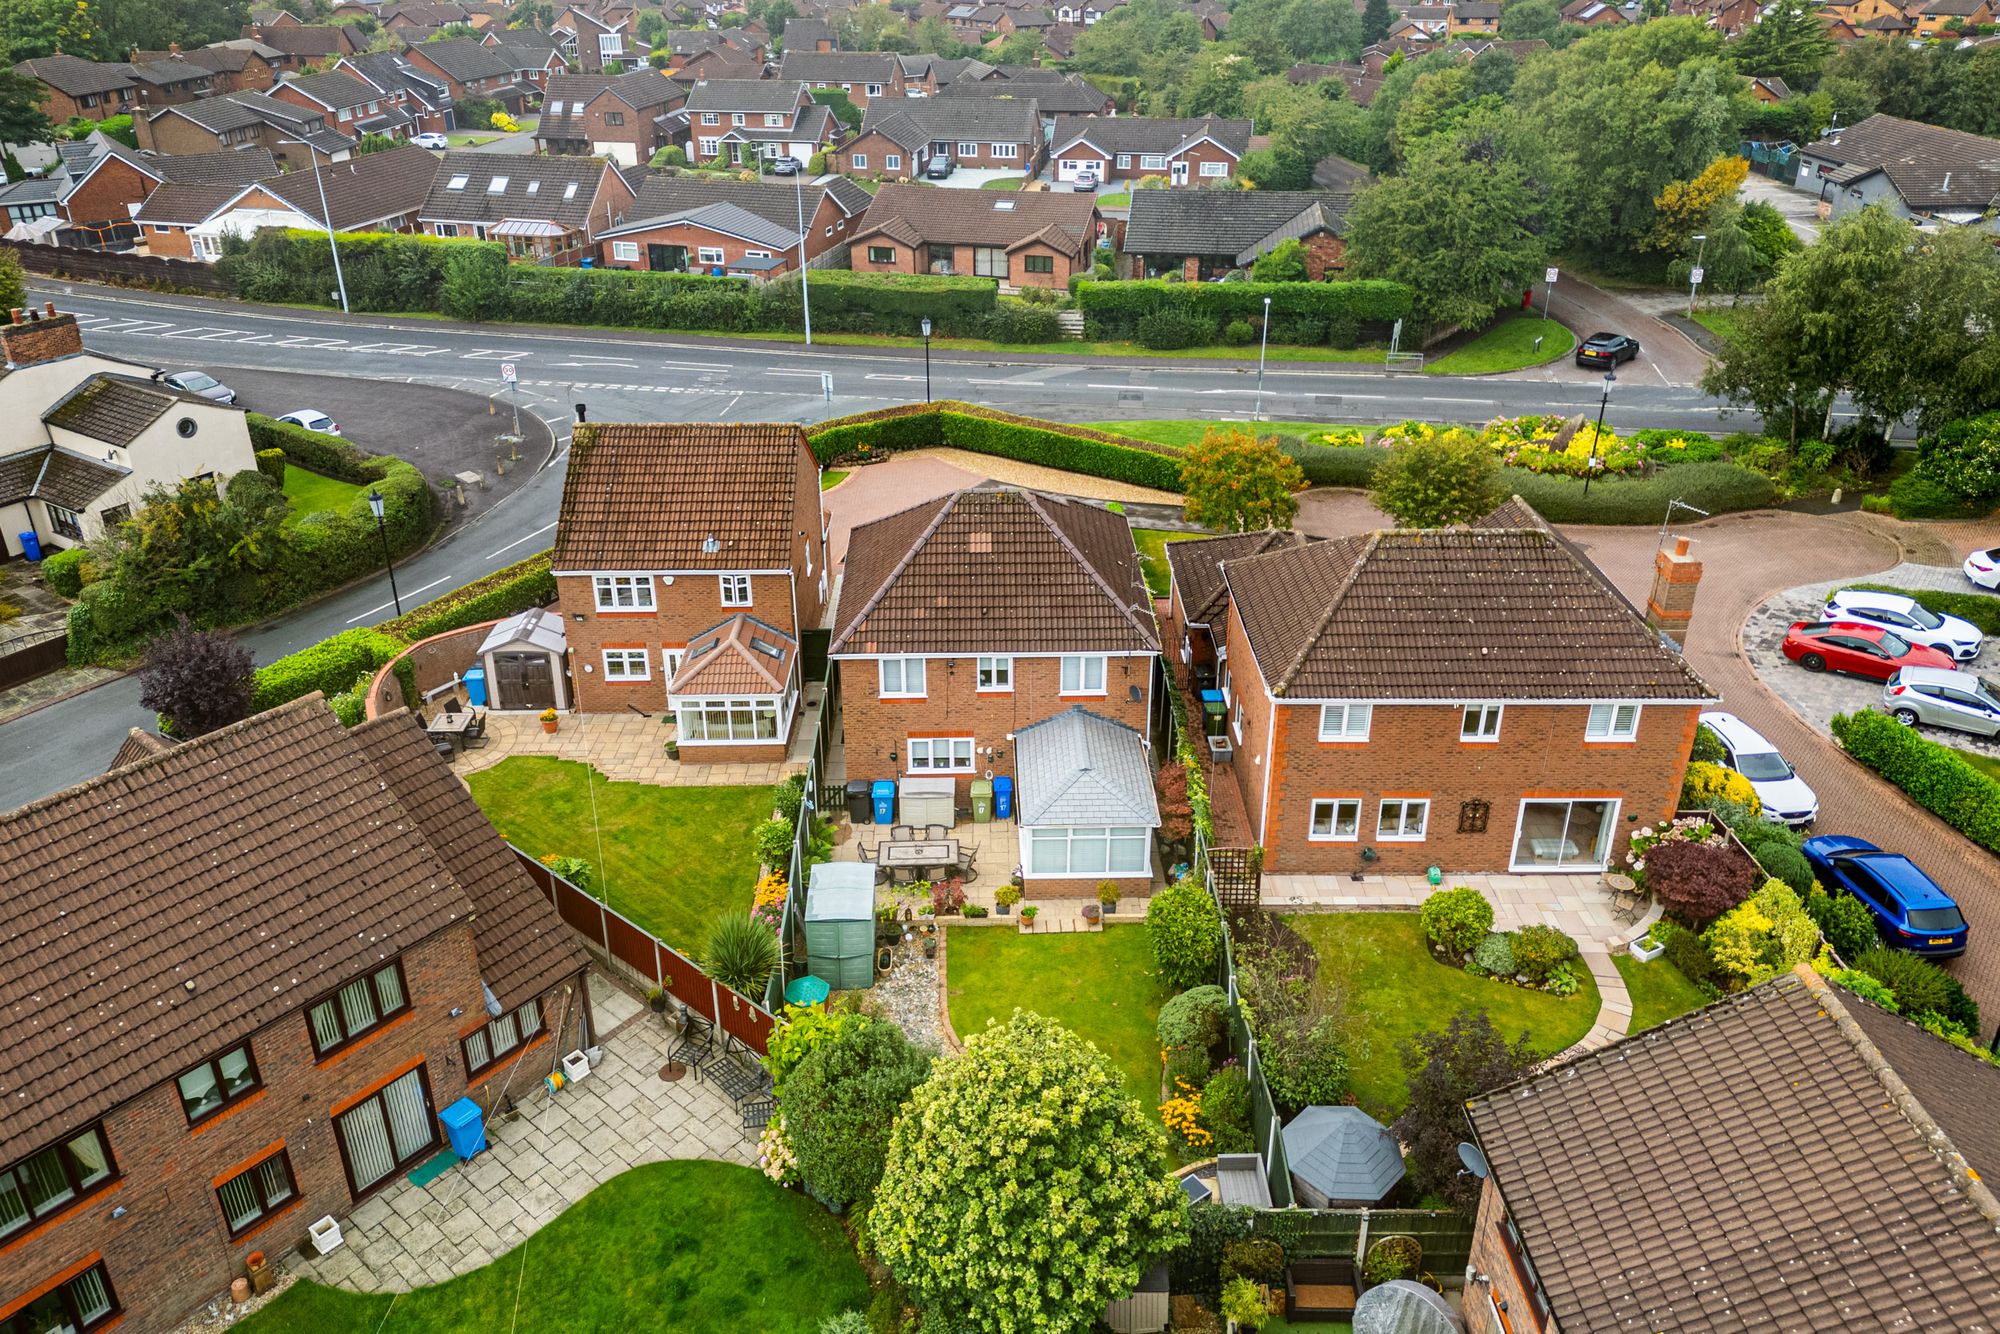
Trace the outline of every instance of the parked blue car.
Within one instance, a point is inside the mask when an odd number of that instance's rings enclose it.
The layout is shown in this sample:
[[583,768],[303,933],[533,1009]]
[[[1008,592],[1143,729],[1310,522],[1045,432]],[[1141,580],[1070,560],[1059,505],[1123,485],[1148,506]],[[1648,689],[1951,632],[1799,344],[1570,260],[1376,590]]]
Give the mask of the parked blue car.
[[1884,943],[1930,958],[1953,958],[1966,952],[1968,926],[1956,902],[1906,856],[1884,851],[1861,838],[1829,835],[1806,839],[1802,850],[1820,883],[1830,890],[1846,890],[1870,910]]

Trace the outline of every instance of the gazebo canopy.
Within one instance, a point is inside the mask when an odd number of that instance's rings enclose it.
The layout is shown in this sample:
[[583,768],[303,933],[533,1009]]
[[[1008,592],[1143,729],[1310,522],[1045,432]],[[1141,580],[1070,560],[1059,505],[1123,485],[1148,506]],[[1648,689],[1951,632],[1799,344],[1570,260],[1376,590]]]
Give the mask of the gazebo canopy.
[[1403,1161],[1395,1139],[1385,1127],[1357,1107],[1318,1105],[1304,1109],[1282,1130],[1291,1175],[1329,1200],[1372,1202],[1380,1200],[1405,1175]]

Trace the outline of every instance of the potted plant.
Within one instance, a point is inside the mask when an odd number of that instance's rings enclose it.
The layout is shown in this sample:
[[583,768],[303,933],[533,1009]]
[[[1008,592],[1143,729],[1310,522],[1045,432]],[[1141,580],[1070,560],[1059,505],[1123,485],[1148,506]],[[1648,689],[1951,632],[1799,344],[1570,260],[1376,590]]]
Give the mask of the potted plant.
[[1422,1259],[1422,1247],[1416,1238],[1405,1235],[1393,1235],[1381,1239],[1370,1246],[1364,1259],[1362,1275],[1365,1288],[1394,1280],[1412,1277],[1419,1273]]
[[1082,909],[1082,915],[1087,922],[1093,924],[1098,924],[1101,918],[1102,910],[1099,904],[1093,903],[1086,903]]
[[557,733],[559,726],[559,716],[554,708],[550,707],[543,710],[538,716],[545,733],[552,734]]
[[680,750],[678,738],[666,740],[664,747],[667,758],[678,762],[680,755]]
[[1100,882],[1097,888],[1097,900],[1106,915],[1116,912],[1119,899],[1119,889],[1114,881],[1107,879]]
[[996,888],[995,901],[998,914],[1002,916],[1009,915],[1013,907],[1021,898],[1021,890],[1018,885],[1010,883]]
[[1628,947],[1631,956],[1642,962],[1650,961],[1660,957],[1664,953],[1665,945],[1657,939],[1650,930],[1630,943]]
[[662,988],[656,986],[648,991],[647,998],[650,1009],[656,1014],[665,1014],[668,1005],[666,993]]
[[1033,904],[1022,906],[1020,913],[1020,917],[1023,931],[1030,930],[1038,912],[1038,908]]
[[885,975],[890,971],[893,963],[893,957],[891,949],[887,946],[878,949],[876,962],[878,974]]

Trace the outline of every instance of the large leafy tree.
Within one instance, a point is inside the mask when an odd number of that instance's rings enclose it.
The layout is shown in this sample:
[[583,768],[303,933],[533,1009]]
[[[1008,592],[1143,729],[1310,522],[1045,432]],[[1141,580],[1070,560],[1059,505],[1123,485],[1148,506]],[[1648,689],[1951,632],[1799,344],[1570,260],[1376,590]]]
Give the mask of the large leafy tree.
[[930,1057],[911,1045],[898,1025],[882,1018],[859,1018],[840,1027],[829,1042],[810,1051],[788,1075],[779,1094],[785,1124],[802,1178],[821,1197],[841,1206],[872,1194],[883,1173],[894,1119],[911,1093],[929,1075]]
[[1693,236],[1705,232],[1722,211],[1735,208],[1736,196],[1748,174],[1748,160],[1732,154],[1717,158],[1690,180],[1670,182],[1654,200],[1655,216],[1653,230],[1644,243],[1651,248],[1673,251],[1685,250]]
[[48,141],[54,136],[54,126],[42,108],[46,93],[39,81],[8,69],[0,69],[0,143],[19,145]]
[[177,736],[192,739],[249,716],[255,672],[252,654],[225,632],[193,629],[184,615],[174,630],[154,640],[146,649],[140,675],[140,705],[162,716]]
[[1726,49],[1736,68],[1746,75],[1780,77],[1796,92],[1810,92],[1817,84],[1834,46],[1816,8],[1797,0],[1781,0],[1764,11],[1759,19]]
[[1562,25],[1560,9],[1552,0],[1512,0],[1501,9],[1500,36],[1505,40],[1553,40]]
[[1130,1295],[1147,1269],[1185,1241],[1188,1231],[1186,1196],[1161,1166],[1161,1133],[1096,1048],[1046,1017],[1017,1011],[1011,1020],[971,1037],[962,1056],[942,1061],[897,1116],[867,1230],[882,1261],[927,1309],[979,1334],[1080,1334],[1093,1328],[1108,1302]]
[[1305,488],[1306,480],[1297,462],[1282,453],[1275,437],[1260,438],[1241,430],[1209,429],[1199,443],[1186,450],[1181,474],[1186,520],[1230,533],[1268,528],[1290,528],[1299,506],[1294,493]]
[[[1360,34],[1363,44],[1372,44],[1382,41],[1395,21],[1395,14],[1387,0],[1367,0],[1361,16]],[[1539,0],[1544,4],[1548,0]]]
[[1467,1138],[1466,1102],[1507,1085],[1527,1074],[1542,1059],[1526,1033],[1510,1045],[1493,1025],[1484,1007],[1472,1013],[1459,1011],[1443,1029],[1422,1033],[1405,1043],[1399,1055],[1409,1076],[1410,1102],[1391,1130],[1407,1148],[1406,1162],[1410,1187],[1419,1194],[1438,1194],[1457,1207],[1469,1210],[1477,1204],[1480,1181],[1462,1171],[1456,1145]]

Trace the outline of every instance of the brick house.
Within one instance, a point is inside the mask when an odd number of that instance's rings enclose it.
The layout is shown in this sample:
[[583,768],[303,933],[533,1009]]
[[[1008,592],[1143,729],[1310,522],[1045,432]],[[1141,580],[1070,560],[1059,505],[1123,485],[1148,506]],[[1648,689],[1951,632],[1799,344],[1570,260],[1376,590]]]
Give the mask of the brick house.
[[1449,7],[1449,32],[1453,35],[1464,33],[1498,33],[1501,5],[1495,0],[1460,0]]
[[957,167],[984,170],[1018,171],[1031,176],[1041,165],[1045,140],[1041,116],[1033,99],[1019,100],[939,97],[879,105],[867,111],[859,132],[831,155],[829,168],[851,175],[886,179],[917,178],[934,159],[947,158]]
[[[279,174],[245,185],[170,185],[154,191],[134,216],[150,254],[211,261],[220,258],[224,235],[251,236],[265,226],[345,232],[416,232],[418,216],[437,175],[438,164],[427,150],[406,145],[317,168]],[[321,189],[327,202],[322,212]]]
[[1220,562],[1228,597],[1218,676],[1235,756],[1214,781],[1237,783],[1266,874],[1415,873],[1437,864],[1454,872],[1595,873],[1624,855],[1628,828],[1673,814],[1700,710],[1716,696],[1601,574],[1516,498],[1471,528],[1389,532],[1275,550]]
[[[39,1022],[14,1024],[0,1057],[0,1183],[0,1318],[9,1328],[170,1330],[239,1275],[250,1250],[276,1255],[303,1240],[312,1219],[344,1217],[361,1198],[434,1152],[443,1141],[436,1112],[466,1095],[490,1109],[504,1091],[524,1099],[559,1055],[590,1041],[584,953],[406,711],[344,730],[317,693],[176,747],[139,733],[107,775],[0,817],[13,858],[13,889],[0,906],[7,970],[0,1003]],[[67,985],[54,985],[39,942],[59,937],[79,952]],[[130,917],[134,879],[149,886],[142,928]],[[116,956],[119,968],[93,971],[81,960]]]
[[134,129],[141,150],[176,155],[203,154],[258,145],[268,149],[283,169],[309,168],[315,162],[338,162],[351,155],[359,140],[329,127],[324,114],[283,101],[265,93],[248,92],[204,99],[135,116]]
[[885,98],[900,101],[905,95],[905,80],[901,63],[894,54],[855,52],[786,51],[780,63],[776,78],[787,83],[803,83],[815,90],[838,89],[846,93],[853,105],[865,112],[872,101]]
[[1209,183],[1232,178],[1249,143],[1252,123],[1248,120],[1200,119],[1161,119],[1124,117],[1062,118],[1051,140],[1050,155],[1056,165],[1054,180],[1071,182],[1090,169],[1100,181],[1134,179],[1161,174],[1174,186]]
[[819,468],[798,425],[748,424],[583,424],[574,431],[552,562],[577,707],[584,712],[670,712],[677,724],[681,758],[687,762],[754,762],[783,760],[804,682],[798,657],[804,633],[821,625],[828,596],[826,521],[820,500]]
[[443,77],[423,71],[401,56],[391,53],[371,53],[343,58],[335,68],[335,72],[346,74],[366,82],[409,114],[413,120],[413,133],[450,131],[457,128],[451,93]]
[[434,236],[492,239],[505,243],[510,260],[574,266],[596,253],[595,235],[630,213],[634,190],[612,163],[596,158],[498,155],[454,149],[440,156],[430,192],[418,212],[422,230]]
[[548,153],[608,157],[626,166],[644,165],[671,140],[666,113],[685,101],[685,89],[655,70],[645,69],[620,76],[556,74],[547,85],[541,119],[534,137],[539,148]]
[[455,104],[469,97],[484,97],[499,102],[509,114],[518,115],[539,90],[520,81],[515,61],[502,49],[482,45],[478,39],[464,38],[419,44],[405,49],[404,58],[423,72],[442,81]]
[[1946,25],[1951,24],[1968,31],[1979,25],[1994,23],[1994,10],[1988,0],[1928,0],[1909,11],[1916,24],[1916,37],[1921,38],[1938,38],[1946,35]]
[[[952,776],[962,805],[975,777],[1016,779],[1024,868],[1036,896],[1087,894],[1108,875],[1137,896],[1152,882],[1149,830],[1159,822],[1151,788],[1158,630],[1125,516],[1080,502],[1026,491],[985,488],[961,491],[855,528],[846,551],[840,612],[828,650],[842,680],[842,724],[848,775],[863,779]],[[1098,818],[1080,818],[1079,798],[1095,797]]]
[[44,91],[43,109],[58,126],[77,118],[100,121],[132,112],[135,102],[134,83],[128,68],[121,63],[90,61],[73,56],[59,54],[18,62],[13,72],[39,81]]
[[851,237],[850,265],[856,272],[947,273],[994,277],[1007,289],[1035,286],[1066,290],[1070,274],[1088,270],[1101,225],[1093,196],[1068,193],[932,189],[913,185],[884,185]]
[[1165,550],[1170,576],[1167,616],[1161,627],[1165,651],[1177,654],[1198,688],[1212,688],[1215,681],[1222,628],[1228,609],[1228,591],[1222,576],[1223,562],[1302,545],[1307,540],[1296,531],[1272,529],[1202,539],[1167,542]]
[[1064,76],[1055,79],[1043,80],[963,77],[941,85],[936,95],[947,100],[978,99],[1002,99],[1018,102],[1033,101],[1040,115],[1044,140],[1049,139],[1064,116],[1108,116],[1115,113],[1115,100],[1077,76]]
[[292,22],[268,25],[246,24],[239,33],[242,38],[255,40],[281,54],[280,65],[288,71],[302,72],[307,65],[358,53],[367,43],[357,27],[349,25],[308,25]]
[[284,67],[284,53],[253,40],[239,38],[211,44],[183,52],[174,44],[165,52],[139,52],[141,59],[148,61],[182,59],[210,71],[213,94],[268,90],[277,80]]
[[556,33],[564,41],[563,54],[584,73],[601,73],[607,64],[628,61],[644,62],[652,49],[637,40],[635,28],[636,11],[628,7],[610,7],[600,10],[590,10],[573,5],[558,22]]
[[838,176],[804,187],[786,184],[713,179],[690,175],[650,174],[640,187],[626,219],[599,233],[600,266],[672,272],[732,267],[764,277],[797,269],[801,214],[804,218],[807,263],[844,242],[851,227],[873,202],[859,186]]
[[416,117],[404,107],[402,90],[385,91],[356,74],[337,70],[315,75],[291,75],[269,90],[273,98],[321,115],[329,127],[356,138],[373,134],[401,140],[416,132]]
[[700,79],[693,83],[672,127],[693,164],[753,162],[759,154],[768,159],[790,157],[803,165],[837,138],[837,123],[830,108],[815,103],[805,85],[781,77],[773,80],[735,79]]
[[1345,219],[1352,197],[1344,193],[1267,191],[1225,192],[1145,190],[1134,193],[1122,251],[1142,265],[1146,277],[1179,271],[1189,281],[1203,281],[1247,266],[1286,240],[1299,240],[1305,251],[1308,281],[1320,282],[1344,269]]
[[1620,1329],[1736,1334],[1774,1330],[1971,1330],[2000,1322],[2000,1286],[1981,1277],[2000,1270],[2000,1205],[1988,1184],[2000,1169],[2000,1141],[1990,1109],[2000,1097],[2000,1069],[1800,967],[1795,971],[1469,1102],[1469,1124],[1486,1163],[1462,1304],[1469,1334],[1535,1334]]

